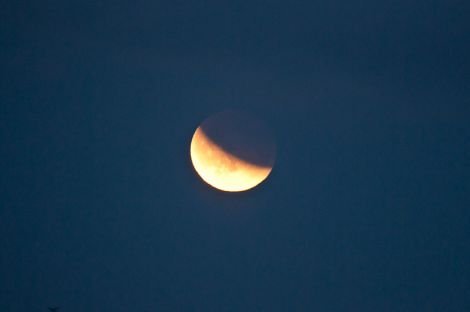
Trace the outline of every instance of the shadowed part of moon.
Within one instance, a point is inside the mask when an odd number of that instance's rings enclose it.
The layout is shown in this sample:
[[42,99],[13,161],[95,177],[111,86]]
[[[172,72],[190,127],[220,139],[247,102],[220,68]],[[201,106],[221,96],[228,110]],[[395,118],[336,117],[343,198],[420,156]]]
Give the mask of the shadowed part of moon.
[[248,114],[240,111],[229,110],[214,115],[205,120],[200,127],[205,136],[226,152],[248,163],[258,166],[271,168],[274,165],[276,149],[274,140],[272,135],[268,128],[264,123]]

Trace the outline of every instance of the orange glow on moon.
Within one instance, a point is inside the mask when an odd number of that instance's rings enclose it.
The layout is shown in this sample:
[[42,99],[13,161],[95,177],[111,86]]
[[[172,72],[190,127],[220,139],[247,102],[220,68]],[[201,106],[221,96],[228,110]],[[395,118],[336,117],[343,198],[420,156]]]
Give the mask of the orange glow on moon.
[[194,133],[191,143],[190,152],[192,162],[195,169],[202,179],[207,183],[215,188],[223,191],[234,192],[244,191],[254,187],[266,179],[273,168],[252,164],[237,157],[224,150],[209,138],[199,126]]

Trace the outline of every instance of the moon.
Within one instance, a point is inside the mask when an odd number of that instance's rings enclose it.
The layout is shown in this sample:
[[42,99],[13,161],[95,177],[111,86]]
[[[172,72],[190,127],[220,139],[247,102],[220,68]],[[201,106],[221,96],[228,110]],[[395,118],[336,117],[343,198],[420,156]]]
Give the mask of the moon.
[[206,119],[195,131],[191,141],[190,154],[193,166],[200,177],[207,183],[217,189],[228,192],[236,192],[245,191],[253,188],[265,180],[269,175],[274,165],[276,150],[274,139],[270,130],[262,121],[247,113],[239,111],[230,110],[215,114]]

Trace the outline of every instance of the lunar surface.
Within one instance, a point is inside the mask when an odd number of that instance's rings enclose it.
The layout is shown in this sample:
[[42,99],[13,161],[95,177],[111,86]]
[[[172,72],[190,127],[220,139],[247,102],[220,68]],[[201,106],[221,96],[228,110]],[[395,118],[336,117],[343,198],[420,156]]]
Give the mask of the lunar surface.
[[212,116],[207,119],[196,129],[191,142],[190,152],[193,165],[196,171],[203,180],[210,185],[222,191],[233,192],[245,191],[258,185],[268,177],[273,167],[275,159],[275,144],[269,129],[260,121],[245,113],[234,111],[226,111]]

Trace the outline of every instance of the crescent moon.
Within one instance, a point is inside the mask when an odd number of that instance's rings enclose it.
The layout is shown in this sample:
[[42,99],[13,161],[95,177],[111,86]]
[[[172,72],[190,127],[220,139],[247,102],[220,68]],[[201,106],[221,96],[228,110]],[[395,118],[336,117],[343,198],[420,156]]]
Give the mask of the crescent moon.
[[273,169],[275,154],[275,147],[273,139],[264,124],[250,116],[238,112],[228,111],[212,116],[204,121],[195,131],[191,141],[190,154],[193,166],[198,174],[206,183],[219,190],[230,192],[239,192],[253,188],[265,180]]

